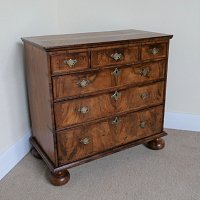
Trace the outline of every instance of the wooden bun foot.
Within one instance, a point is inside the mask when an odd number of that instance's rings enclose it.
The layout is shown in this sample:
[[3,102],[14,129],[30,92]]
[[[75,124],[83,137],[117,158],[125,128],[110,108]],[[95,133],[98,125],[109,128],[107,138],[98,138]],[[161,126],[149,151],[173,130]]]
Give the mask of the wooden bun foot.
[[64,171],[54,172],[56,173],[51,172],[50,175],[49,179],[50,179],[51,184],[55,185],[56,186],[61,186],[65,184],[69,181],[70,177],[70,175],[68,171],[69,170],[62,170]]
[[150,141],[144,145],[150,149],[155,150],[159,150],[164,148],[165,146],[165,141],[161,138],[157,138],[157,139]]
[[42,158],[35,148],[32,147],[31,152],[31,153],[34,157],[38,159],[42,159]]

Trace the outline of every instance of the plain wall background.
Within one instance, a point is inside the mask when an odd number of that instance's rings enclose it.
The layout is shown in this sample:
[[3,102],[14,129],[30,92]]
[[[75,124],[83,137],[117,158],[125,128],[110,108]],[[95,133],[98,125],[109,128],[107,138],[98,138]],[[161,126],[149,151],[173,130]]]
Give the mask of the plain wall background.
[[67,33],[127,29],[132,28],[172,34],[175,35],[171,42],[170,51],[166,112],[188,113],[200,115],[200,92],[199,88],[200,82],[199,76],[200,72],[200,0],[194,0],[187,1],[175,0],[162,1],[156,0],[147,1],[143,0],[138,1],[134,0],[125,0],[121,1],[113,0],[108,1],[104,0],[99,1],[91,0],[24,0],[13,1],[9,0],[0,0],[0,25],[1,29],[0,36],[0,97],[1,101],[0,108],[0,128],[1,132],[0,147],[0,155],[4,152],[30,130],[29,125],[23,59],[23,53],[20,38],[26,36],[43,35],[48,34]]
[[48,34],[56,34],[56,24],[57,16],[53,13],[57,5],[54,0],[20,0],[16,1],[8,0],[0,0],[0,55],[0,116],[0,155],[19,140],[22,137],[30,131],[27,101],[25,81],[23,57],[23,48],[20,37],[26,36]]

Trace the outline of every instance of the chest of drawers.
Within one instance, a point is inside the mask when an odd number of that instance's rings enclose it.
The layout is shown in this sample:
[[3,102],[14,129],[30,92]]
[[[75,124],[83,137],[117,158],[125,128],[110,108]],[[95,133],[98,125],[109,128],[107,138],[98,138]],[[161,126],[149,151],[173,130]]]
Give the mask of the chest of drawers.
[[143,144],[152,149],[158,150],[164,148],[164,141],[161,137],[167,135],[163,130],[163,125],[167,71],[169,41],[173,35],[162,34],[135,30],[125,30],[123,31],[117,31],[47,36],[43,36],[23,38],[26,62],[26,70],[30,110],[32,133],[30,140],[33,147],[32,153],[35,157],[43,159],[46,163],[51,172],[49,177],[52,184],[57,185],[62,185],[68,182],[70,176],[67,169],[102,157],[139,144]]

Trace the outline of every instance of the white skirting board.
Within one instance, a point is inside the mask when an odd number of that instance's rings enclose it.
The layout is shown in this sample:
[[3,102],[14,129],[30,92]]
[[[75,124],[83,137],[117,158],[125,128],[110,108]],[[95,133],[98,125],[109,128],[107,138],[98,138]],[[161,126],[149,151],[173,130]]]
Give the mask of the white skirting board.
[[28,132],[12,146],[5,152],[1,155],[0,156],[0,180],[21,160],[30,150],[31,146],[29,142],[29,140],[31,133],[29,130]]
[[179,113],[166,112],[165,114],[164,127],[164,128],[175,129],[183,130],[194,131],[200,132],[200,115],[187,114]]
[[[31,147],[29,143],[30,131],[24,135],[19,141],[7,150],[4,154],[0,155],[0,180],[21,160],[30,150]],[[165,112],[165,121],[164,126],[165,128],[174,129],[187,130],[192,131],[196,131],[200,132],[200,115],[185,114],[179,113],[172,113],[167,112],[166,114]]]

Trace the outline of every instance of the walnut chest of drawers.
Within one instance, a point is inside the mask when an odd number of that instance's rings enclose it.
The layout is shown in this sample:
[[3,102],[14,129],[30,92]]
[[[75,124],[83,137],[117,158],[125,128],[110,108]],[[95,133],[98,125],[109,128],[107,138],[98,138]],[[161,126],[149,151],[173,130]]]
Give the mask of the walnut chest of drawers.
[[68,181],[70,176],[67,169],[99,158],[139,144],[143,144],[152,149],[158,150],[164,148],[164,141],[161,137],[167,135],[163,130],[163,125],[168,56],[169,42],[173,35],[169,35],[135,30],[125,30],[123,31],[117,31],[47,36],[43,36],[23,38],[26,61],[26,69],[30,110],[32,133],[30,141],[33,147],[32,154],[36,157],[41,158],[45,161],[51,172],[49,177],[52,184],[57,185],[63,185]]

